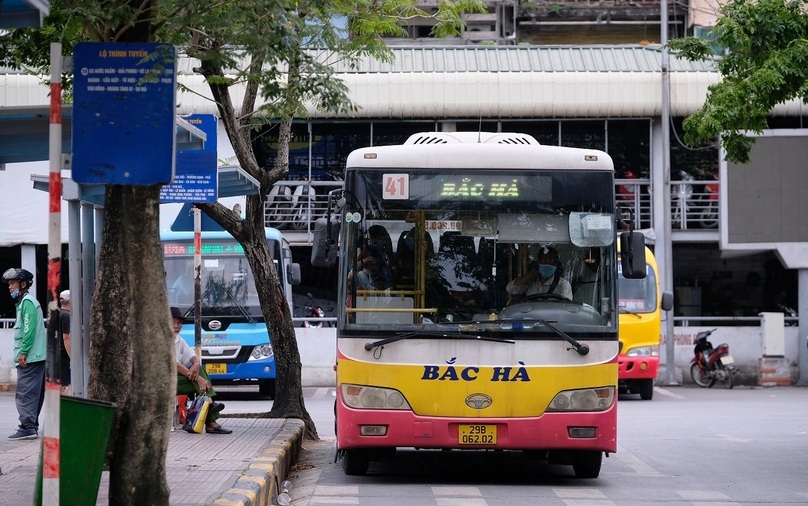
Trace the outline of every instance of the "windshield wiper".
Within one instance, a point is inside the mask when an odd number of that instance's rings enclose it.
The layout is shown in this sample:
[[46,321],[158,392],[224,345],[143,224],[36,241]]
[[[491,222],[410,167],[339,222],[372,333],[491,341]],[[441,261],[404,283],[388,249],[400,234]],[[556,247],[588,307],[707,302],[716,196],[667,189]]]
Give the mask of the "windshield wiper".
[[623,306],[618,306],[618,309],[620,313],[625,314],[629,314],[634,316],[639,319],[643,319],[642,318],[638,313],[631,311],[627,309]]
[[581,355],[587,355],[589,351],[589,347],[587,344],[579,342],[561,330],[556,327],[546,320],[540,319],[504,319],[500,320],[488,321],[486,323],[500,324],[529,323],[535,322],[543,325],[565,340]]
[[456,338],[463,339],[487,341],[514,344],[514,341],[490,336],[473,335],[456,332],[410,332],[402,333],[392,337],[379,340],[372,343],[365,343],[364,348],[368,351],[379,346],[414,337],[426,336],[433,337]]
[[[215,287],[217,290],[222,290],[226,294],[226,298],[230,299],[242,315],[246,318],[249,323],[255,323],[256,321],[252,315],[248,311],[236,298],[228,287],[223,285],[220,287]],[[210,286],[203,294],[200,298],[203,302],[205,298],[209,295],[213,296],[212,292],[215,288]]]
[[542,324],[554,332],[568,342],[574,348],[576,352],[583,356],[588,354],[589,350],[589,346],[584,343],[580,343],[576,340],[547,321],[542,319],[538,319],[534,321]]

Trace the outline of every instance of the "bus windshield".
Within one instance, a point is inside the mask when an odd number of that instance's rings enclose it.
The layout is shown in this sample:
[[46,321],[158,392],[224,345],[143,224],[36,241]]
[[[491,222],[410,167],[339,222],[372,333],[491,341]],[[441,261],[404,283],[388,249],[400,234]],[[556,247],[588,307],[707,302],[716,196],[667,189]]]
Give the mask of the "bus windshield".
[[643,313],[651,313],[657,310],[657,301],[656,278],[653,270],[648,266],[646,270],[646,277],[643,279],[627,279],[620,275],[618,292],[619,296],[619,308],[621,312],[625,312],[638,314]]
[[[232,238],[224,239],[209,239],[203,238],[201,250],[201,301],[202,315],[206,317],[239,316],[250,318],[261,319],[262,315],[252,273],[242,246]],[[184,312],[194,305],[194,247],[192,238],[163,241],[164,259],[168,296],[170,305],[177,306]],[[277,253],[273,251],[273,258],[278,258]]]
[[345,308],[339,325],[350,335],[351,331],[425,331],[482,332],[529,338],[554,333],[553,327],[566,333],[614,339],[615,327],[614,312],[615,226],[612,171],[599,170],[564,170],[476,169],[454,170],[448,176],[421,169],[353,170],[349,167],[346,173],[346,205],[342,222],[343,260],[340,274],[348,280],[340,299]]

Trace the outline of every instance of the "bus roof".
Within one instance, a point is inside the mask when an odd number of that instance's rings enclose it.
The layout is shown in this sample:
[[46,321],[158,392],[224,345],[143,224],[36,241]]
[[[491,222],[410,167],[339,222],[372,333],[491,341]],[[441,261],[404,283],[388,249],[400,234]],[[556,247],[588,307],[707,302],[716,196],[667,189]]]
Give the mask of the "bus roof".
[[[500,168],[533,170],[538,169],[556,169],[614,171],[611,157],[603,151],[591,149],[541,145],[531,137],[524,134],[502,133],[498,134],[469,132],[447,134],[440,132],[426,132],[413,135],[404,145],[369,147],[355,150],[347,157],[347,168],[373,168],[386,169],[390,168],[459,169],[492,169]],[[411,142],[418,137],[422,142]]]

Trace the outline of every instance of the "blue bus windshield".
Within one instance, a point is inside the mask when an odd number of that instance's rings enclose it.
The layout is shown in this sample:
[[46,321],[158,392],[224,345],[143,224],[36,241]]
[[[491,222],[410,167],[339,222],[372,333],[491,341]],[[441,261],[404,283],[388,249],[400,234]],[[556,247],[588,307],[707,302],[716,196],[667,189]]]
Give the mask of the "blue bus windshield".
[[[233,239],[223,239],[207,240],[203,239],[201,255],[201,299],[202,315],[212,317],[248,315],[258,318],[262,316],[252,272],[241,245]],[[169,304],[178,307],[184,312],[194,304],[194,247],[192,238],[182,240],[168,240],[163,242],[165,271]]]

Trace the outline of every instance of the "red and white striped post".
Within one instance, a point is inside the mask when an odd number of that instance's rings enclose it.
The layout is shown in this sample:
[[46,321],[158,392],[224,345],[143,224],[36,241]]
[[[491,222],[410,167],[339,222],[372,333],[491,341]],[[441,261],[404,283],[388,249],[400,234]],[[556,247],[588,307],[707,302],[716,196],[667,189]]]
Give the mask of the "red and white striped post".
[[194,318],[195,340],[195,353],[200,361],[200,365],[202,360],[201,351],[201,244],[201,211],[198,207],[194,206],[192,210],[194,227]]
[[60,376],[60,342],[62,335],[60,327],[58,301],[61,272],[61,213],[62,185],[61,176],[62,154],[62,125],[61,82],[62,66],[61,43],[51,43],[50,48],[51,73],[50,78],[49,165],[49,197],[48,288],[50,295],[48,306],[48,337],[46,361],[46,383],[44,404],[45,410],[43,441],[42,470],[42,505],[59,505],[60,471],[60,397],[61,393]]

